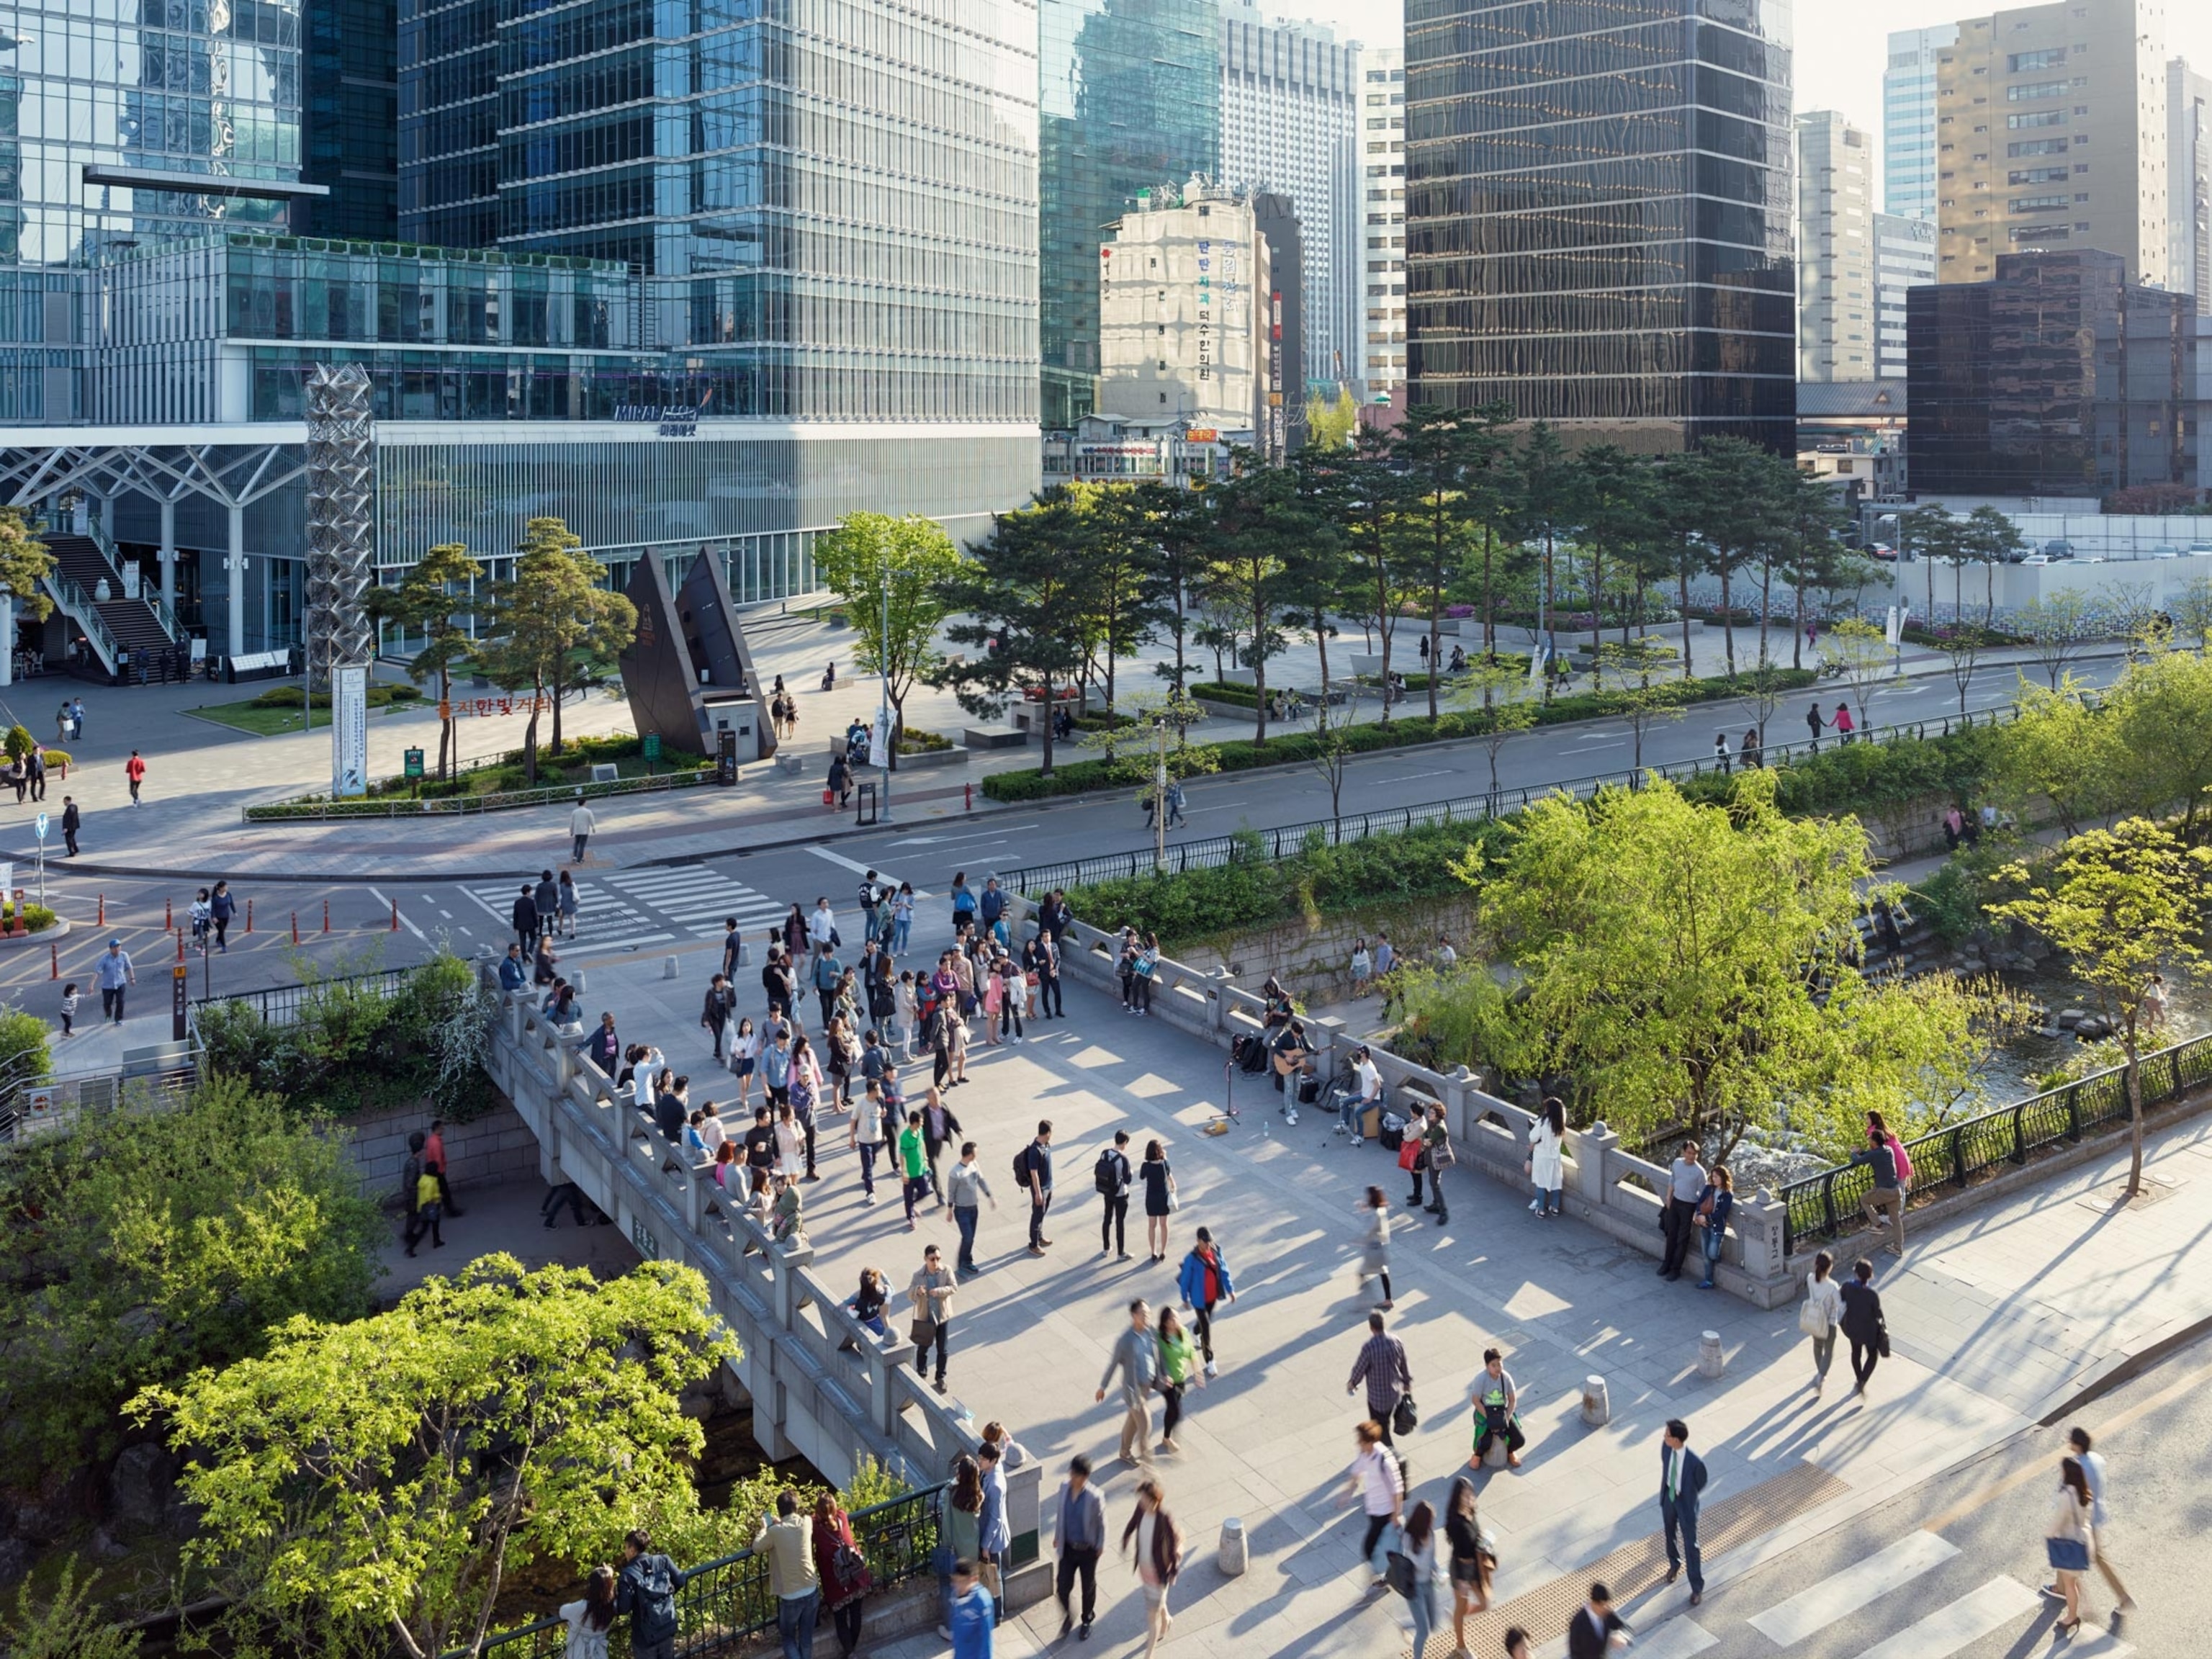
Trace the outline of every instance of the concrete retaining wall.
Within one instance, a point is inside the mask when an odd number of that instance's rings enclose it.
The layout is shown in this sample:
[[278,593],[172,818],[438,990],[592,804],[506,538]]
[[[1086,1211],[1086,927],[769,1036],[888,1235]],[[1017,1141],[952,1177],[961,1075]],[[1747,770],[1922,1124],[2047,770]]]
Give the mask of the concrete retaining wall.
[[[511,1104],[503,1101],[492,1113],[470,1122],[447,1125],[443,1135],[449,1164],[447,1183],[455,1189],[538,1177],[540,1155],[535,1136]],[[433,1114],[421,1107],[368,1114],[344,1121],[351,1134],[348,1153],[362,1176],[363,1189],[392,1207],[400,1204],[400,1175],[409,1155],[408,1139],[412,1133],[428,1130]]]

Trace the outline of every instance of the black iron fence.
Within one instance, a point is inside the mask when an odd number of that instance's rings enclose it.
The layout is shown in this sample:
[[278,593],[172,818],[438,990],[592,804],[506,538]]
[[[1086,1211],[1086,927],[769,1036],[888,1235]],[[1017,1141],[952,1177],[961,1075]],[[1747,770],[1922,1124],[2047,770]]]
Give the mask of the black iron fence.
[[414,971],[414,968],[394,968],[354,975],[335,976],[309,982],[231,993],[193,1000],[196,1009],[215,1004],[242,1004],[254,1010],[264,1024],[287,1026],[298,1019],[303,1008],[320,995],[362,992],[385,999],[394,995]]
[[[700,1659],[734,1649],[776,1627],[776,1601],[772,1591],[767,1554],[747,1550],[691,1569],[676,1595],[678,1631],[675,1650],[685,1659]],[[878,1592],[932,1571],[942,1484],[917,1490],[851,1514],[854,1536]],[[488,1637],[480,1649],[456,1649],[441,1659],[471,1659],[495,1653],[502,1659],[562,1659],[567,1651],[566,1622],[554,1616]],[[630,1651],[628,1620],[622,1620],[610,1633],[610,1659],[627,1659]]]
[[[1680,781],[1730,769],[1711,757],[1663,763],[1547,783],[1510,787],[1488,793],[1247,830],[1260,838],[1260,856],[1273,861],[1298,852],[1309,836],[1318,832],[1327,844],[1340,845],[1435,824],[1478,821],[1524,809],[1534,800],[1564,793],[1583,799],[1606,787],[1635,787],[1649,776]],[[1249,843],[1238,835],[1169,842],[1158,857],[1153,846],[997,872],[1002,888],[1036,899],[1053,890],[1139,878],[1155,872],[1173,874],[1230,864]],[[2018,716],[2016,703],[1980,711],[1871,729],[1857,735],[1856,741],[1883,743],[1918,738],[2008,722]],[[1820,740],[1768,745],[1760,751],[1761,763],[1779,766],[1821,749]],[[1825,745],[1832,750],[1842,740],[1830,738]]]
[[[1942,1184],[1965,1188],[1976,1176],[2003,1164],[2022,1165],[2033,1153],[2052,1146],[2079,1141],[2087,1133],[2126,1121],[2130,1114],[2123,1069],[2117,1066],[1957,1123],[1906,1143],[1916,1193]],[[1786,1206],[1785,1250],[1794,1250],[1801,1241],[1834,1237],[1858,1227],[1872,1182],[1870,1166],[1848,1164],[1790,1183],[1779,1194]],[[2146,1109],[2212,1079],[2212,1036],[2205,1035],[2145,1055],[2141,1061],[2142,1100]]]

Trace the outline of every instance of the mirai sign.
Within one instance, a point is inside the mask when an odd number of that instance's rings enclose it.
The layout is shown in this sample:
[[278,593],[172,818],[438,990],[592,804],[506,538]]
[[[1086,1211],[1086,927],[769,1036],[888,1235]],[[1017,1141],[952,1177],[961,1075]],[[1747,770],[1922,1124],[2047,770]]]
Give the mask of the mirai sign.
[[700,411],[699,405],[617,404],[613,418],[619,422],[656,425],[659,438],[696,438]]

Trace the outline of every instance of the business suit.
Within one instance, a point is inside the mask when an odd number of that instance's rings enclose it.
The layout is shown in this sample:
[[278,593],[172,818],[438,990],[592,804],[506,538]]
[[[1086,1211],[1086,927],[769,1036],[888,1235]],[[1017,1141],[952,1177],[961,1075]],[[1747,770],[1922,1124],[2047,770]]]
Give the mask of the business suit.
[[1601,1617],[1586,1605],[1577,1610],[1569,1627],[1569,1659],[1604,1659],[1612,1644],[1611,1638],[1615,1632],[1627,1632],[1629,1626],[1609,1607]]
[[1693,1595],[1701,1595],[1704,1586],[1701,1553],[1698,1540],[1698,1526],[1702,1495],[1707,1479],[1705,1466],[1697,1454],[1686,1446],[1678,1449],[1662,1443],[1660,1498],[1671,1576],[1686,1563],[1689,1585]]

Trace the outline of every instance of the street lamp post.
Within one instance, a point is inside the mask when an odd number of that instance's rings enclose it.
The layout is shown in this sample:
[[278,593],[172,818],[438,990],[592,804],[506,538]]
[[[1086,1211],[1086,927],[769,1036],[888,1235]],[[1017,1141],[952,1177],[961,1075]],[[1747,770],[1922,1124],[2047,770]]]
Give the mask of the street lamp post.
[[882,572],[881,597],[881,630],[878,641],[880,699],[878,726],[884,748],[884,782],[878,815],[881,823],[887,824],[893,823],[890,801],[891,775],[895,767],[897,733],[892,720],[892,704],[889,695],[888,670],[891,566],[887,556]]
[[1168,717],[1163,713],[1155,721],[1158,744],[1154,786],[1155,870],[1164,869],[1165,833],[1168,809],[1166,797],[1166,743],[1168,726]]

